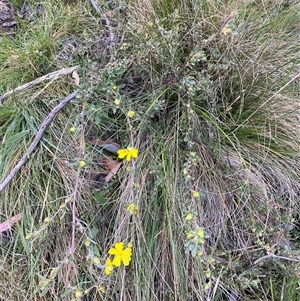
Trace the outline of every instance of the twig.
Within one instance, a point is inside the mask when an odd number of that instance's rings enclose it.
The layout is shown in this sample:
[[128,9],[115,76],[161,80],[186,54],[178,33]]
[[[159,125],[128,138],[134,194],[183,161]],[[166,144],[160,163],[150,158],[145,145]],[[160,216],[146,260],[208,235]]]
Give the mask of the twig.
[[46,80],[55,79],[56,79],[61,76],[72,73],[75,70],[80,66],[73,66],[75,67],[66,68],[56,71],[52,72],[48,74],[38,78],[30,82],[20,86],[14,89],[7,92],[1,96],[0,97],[0,104],[1,106],[3,102],[7,97],[15,92],[27,89]]
[[259,262],[260,262],[266,259],[271,258],[275,258],[291,261],[296,262],[300,262],[300,260],[298,259],[286,257],[273,254],[270,254],[266,255],[260,258],[255,261],[254,262],[255,267]]
[[96,2],[97,1],[91,0],[90,1],[92,6],[96,12],[100,14],[101,12],[99,7]]
[[42,123],[36,135],[34,140],[20,160],[17,165],[13,168],[9,174],[5,179],[0,185],[0,193],[1,193],[26,162],[29,157],[33,152],[35,148],[38,144],[42,137],[44,132],[49,124],[50,124],[58,112],[68,103],[74,98],[78,95],[78,90],[76,90],[61,101],[49,114]]

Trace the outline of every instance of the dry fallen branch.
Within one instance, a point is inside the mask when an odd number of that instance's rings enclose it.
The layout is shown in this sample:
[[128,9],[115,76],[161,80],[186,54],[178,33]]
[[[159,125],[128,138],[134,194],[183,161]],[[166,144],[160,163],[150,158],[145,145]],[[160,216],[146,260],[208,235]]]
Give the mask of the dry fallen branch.
[[72,73],[75,70],[80,66],[73,66],[75,67],[66,68],[56,71],[52,72],[48,74],[38,78],[30,82],[16,88],[7,92],[1,96],[0,97],[0,104],[1,106],[3,102],[7,97],[15,92],[25,90],[29,88],[46,80],[56,79],[60,77],[61,76]]
[[76,90],[61,101],[49,114],[42,123],[36,135],[34,140],[20,160],[16,166],[12,169],[10,173],[0,185],[0,193],[1,193],[26,162],[28,158],[33,152],[35,148],[38,144],[42,137],[44,132],[47,127],[52,121],[58,112],[68,103],[74,98],[78,95],[78,90]]

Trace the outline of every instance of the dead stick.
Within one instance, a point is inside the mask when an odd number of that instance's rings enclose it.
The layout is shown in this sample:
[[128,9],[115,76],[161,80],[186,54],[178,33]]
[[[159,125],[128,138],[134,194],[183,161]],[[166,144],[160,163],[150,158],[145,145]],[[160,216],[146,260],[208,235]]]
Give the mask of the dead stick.
[[10,95],[17,91],[19,91],[27,89],[46,80],[55,79],[56,79],[61,76],[71,73],[79,67],[80,66],[73,66],[75,67],[66,68],[56,71],[52,72],[48,74],[38,78],[30,82],[16,88],[7,92],[1,96],[0,97],[0,105],[2,104],[3,100],[4,100]]
[[26,162],[29,157],[33,152],[35,148],[38,144],[42,137],[44,132],[47,127],[52,121],[58,112],[68,103],[74,98],[78,95],[78,90],[76,90],[61,101],[49,114],[42,123],[36,135],[34,140],[20,160],[17,165],[13,168],[9,174],[5,179],[0,185],[0,193],[1,193]]
[[91,0],[90,0],[91,4],[95,11],[99,14],[101,14],[100,8],[99,7],[97,3],[95,2],[97,1]]

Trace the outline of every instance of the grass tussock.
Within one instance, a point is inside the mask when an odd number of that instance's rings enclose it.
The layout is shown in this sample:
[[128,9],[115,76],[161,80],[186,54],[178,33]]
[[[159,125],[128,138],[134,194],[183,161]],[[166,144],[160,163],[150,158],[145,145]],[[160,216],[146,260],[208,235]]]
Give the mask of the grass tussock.
[[[31,21],[22,20],[15,37],[1,37],[0,66],[1,82],[0,91],[4,92],[57,69],[79,64],[79,87],[69,75],[15,93],[0,105],[0,173],[2,182],[28,148],[41,124],[54,106],[65,96],[77,89],[80,94],[56,116],[26,164],[0,195],[0,220],[4,221],[21,212],[22,220],[0,236],[1,278],[0,298],[4,300],[277,300],[298,300],[299,212],[300,171],[299,156],[299,42],[299,6],[282,1],[167,1],[133,1],[110,3],[98,1],[96,9],[87,1],[67,5],[51,1],[44,3]],[[116,167],[119,162],[116,146],[127,151],[138,150],[138,156]]]

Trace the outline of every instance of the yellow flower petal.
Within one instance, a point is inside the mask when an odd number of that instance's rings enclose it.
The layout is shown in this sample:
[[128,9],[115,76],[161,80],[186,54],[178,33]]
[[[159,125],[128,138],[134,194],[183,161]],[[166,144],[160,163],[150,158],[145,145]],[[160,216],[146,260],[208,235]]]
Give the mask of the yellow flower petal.
[[117,153],[118,154],[118,158],[123,159],[126,155],[127,157],[128,151],[127,149],[119,149]]
[[124,245],[124,243],[122,242],[117,242],[119,243],[115,243],[115,248],[119,253],[119,254],[123,251]]
[[126,161],[128,161],[129,162],[131,158],[131,155],[129,151],[126,156]]
[[189,231],[187,234],[187,239],[193,239],[195,237],[195,233],[193,231]]
[[137,216],[138,216],[138,206],[134,204],[129,204],[127,207],[127,211],[131,214]]
[[121,101],[120,99],[115,99],[114,101],[115,105],[118,105],[116,106],[120,105]]
[[196,198],[199,197],[199,195],[200,195],[198,191],[193,191],[192,195],[194,195],[192,196]]
[[92,262],[97,265],[101,264],[100,263],[100,259],[99,258],[95,256],[94,258],[93,256]]
[[120,243],[115,243],[114,247],[110,249],[108,253],[111,255],[121,255],[121,254],[123,250],[124,244],[123,242],[118,242]]
[[137,158],[138,156],[138,150],[137,149],[132,147],[129,147],[127,148],[130,154],[133,158]]
[[80,165],[78,166],[82,168],[86,166],[86,162],[84,160],[80,160],[78,164]]
[[205,233],[203,228],[199,228],[197,231],[197,234],[200,238],[204,238]]
[[131,248],[126,248],[123,252],[122,257],[122,261],[124,265],[124,266],[128,266],[131,260],[131,257],[132,253]]
[[185,218],[186,221],[190,221],[194,219],[194,217],[195,217],[193,213],[188,213]]
[[100,284],[96,287],[98,291],[98,292],[102,293],[106,293],[104,292],[106,291],[104,285]]
[[127,116],[131,118],[134,117],[135,113],[134,111],[128,111]]
[[112,263],[114,266],[119,267],[121,264],[121,257],[118,255],[116,255],[113,260]]
[[110,258],[107,258],[105,265],[105,273],[106,275],[110,275],[113,270],[113,266],[112,262]]
[[69,130],[69,132],[73,134],[74,133],[76,132],[76,128],[75,127],[71,127]]
[[200,245],[204,244],[205,240],[204,237],[199,237],[198,240],[198,244],[202,244]]
[[225,35],[227,35],[231,34],[232,31],[230,27],[226,26],[222,29],[222,33]]
[[83,293],[82,291],[78,290],[76,290],[75,293],[75,297],[78,298],[82,297]]

